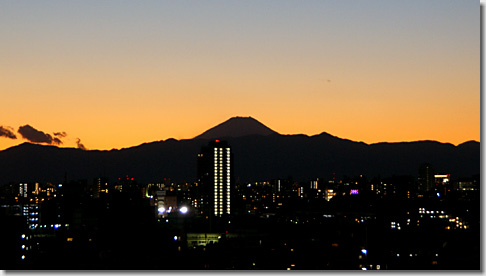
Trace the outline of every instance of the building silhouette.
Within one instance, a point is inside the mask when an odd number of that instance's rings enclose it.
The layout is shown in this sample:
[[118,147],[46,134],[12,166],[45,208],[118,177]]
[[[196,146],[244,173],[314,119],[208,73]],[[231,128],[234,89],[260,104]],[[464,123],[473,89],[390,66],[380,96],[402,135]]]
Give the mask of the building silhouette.
[[231,196],[233,187],[233,166],[232,161],[233,159],[231,149],[226,141],[211,140],[208,145],[201,148],[201,152],[198,154],[197,161],[198,186],[199,196],[198,195],[200,209],[205,216],[216,217],[224,217],[231,214]]
[[420,192],[424,192],[432,190],[434,187],[435,182],[434,173],[435,175],[434,169],[432,165],[428,163],[424,163],[419,167],[418,172],[419,175],[418,180],[419,185],[418,189]]

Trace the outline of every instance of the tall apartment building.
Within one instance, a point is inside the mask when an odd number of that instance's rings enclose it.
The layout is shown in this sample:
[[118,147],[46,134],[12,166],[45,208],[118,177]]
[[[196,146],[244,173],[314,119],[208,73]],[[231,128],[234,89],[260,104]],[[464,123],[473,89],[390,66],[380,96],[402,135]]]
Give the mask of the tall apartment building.
[[200,210],[207,215],[220,217],[231,214],[231,200],[233,171],[232,160],[233,159],[231,149],[226,141],[213,140],[206,146],[202,147],[197,159],[198,184],[199,192],[199,201]]

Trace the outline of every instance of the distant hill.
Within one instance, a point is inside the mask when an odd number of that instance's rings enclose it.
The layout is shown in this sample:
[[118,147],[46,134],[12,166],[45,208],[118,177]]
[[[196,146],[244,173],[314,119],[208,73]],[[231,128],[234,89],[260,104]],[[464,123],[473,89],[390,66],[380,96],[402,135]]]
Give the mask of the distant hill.
[[195,137],[194,139],[214,139],[222,137],[239,137],[253,135],[260,135],[265,136],[278,133],[272,130],[252,117],[234,117],[214,127]]
[[[105,151],[87,151],[71,148],[63,148],[25,143],[0,152],[0,185],[11,182],[49,181],[55,183],[62,182],[66,174],[68,180],[86,179],[90,181],[96,177],[104,176],[114,180],[121,176],[128,175],[143,183],[158,182],[165,178],[170,178],[176,181],[196,181],[196,158],[201,148],[214,138],[227,140],[234,154],[235,177],[240,181],[261,181],[292,176],[294,180],[307,181],[318,177],[328,179],[335,173],[337,177],[363,175],[370,177],[378,176],[385,177],[395,175],[417,175],[419,166],[426,162],[432,164],[437,173],[450,173],[452,178],[471,176],[480,172],[480,142],[471,141],[455,146],[451,144],[432,141],[366,144],[336,137],[326,133],[312,136],[300,135],[280,135],[251,118],[233,118],[193,139],[181,140],[170,139],[163,141],[147,143],[126,149]],[[244,124],[251,126],[251,131],[232,127]]]

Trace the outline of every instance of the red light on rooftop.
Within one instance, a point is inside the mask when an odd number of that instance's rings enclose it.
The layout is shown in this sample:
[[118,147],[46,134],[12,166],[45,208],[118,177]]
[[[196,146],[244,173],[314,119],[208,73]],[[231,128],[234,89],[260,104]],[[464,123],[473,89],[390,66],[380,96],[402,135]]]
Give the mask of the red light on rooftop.
[[219,143],[221,141],[219,140],[215,140],[216,143]]

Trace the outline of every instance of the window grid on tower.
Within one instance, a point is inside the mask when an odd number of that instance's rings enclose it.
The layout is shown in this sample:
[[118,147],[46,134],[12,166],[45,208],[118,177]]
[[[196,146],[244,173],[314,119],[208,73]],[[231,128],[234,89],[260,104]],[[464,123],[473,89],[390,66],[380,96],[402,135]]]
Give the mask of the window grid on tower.
[[[210,176],[210,180],[212,178],[213,189],[212,202],[213,208],[212,213],[218,216],[225,214],[230,214],[231,207],[231,176],[231,149],[225,146],[221,147],[221,146],[226,144],[216,140],[215,145],[211,150],[213,155],[210,162],[212,163],[213,176]],[[203,156],[201,152],[201,157]]]

